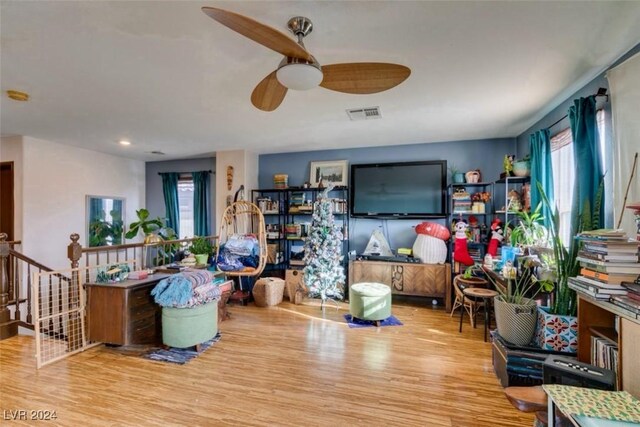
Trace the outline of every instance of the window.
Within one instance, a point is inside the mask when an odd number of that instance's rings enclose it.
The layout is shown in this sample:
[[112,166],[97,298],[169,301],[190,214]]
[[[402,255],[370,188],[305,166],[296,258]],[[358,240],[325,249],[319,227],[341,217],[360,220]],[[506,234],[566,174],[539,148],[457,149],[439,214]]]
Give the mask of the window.
[[194,184],[190,175],[186,176],[181,176],[178,182],[178,197],[180,221],[179,228],[181,237],[194,237]]
[[[575,178],[573,143],[571,129],[567,128],[559,132],[551,138],[552,164],[554,183],[554,195],[555,203],[558,209],[560,220],[560,237],[564,244],[568,245],[571,237],[570,234],[571,211]],[[605,137],[605,111],[601,109],[597,111],[597,122],[599,139],[603,169],[606,164]]]

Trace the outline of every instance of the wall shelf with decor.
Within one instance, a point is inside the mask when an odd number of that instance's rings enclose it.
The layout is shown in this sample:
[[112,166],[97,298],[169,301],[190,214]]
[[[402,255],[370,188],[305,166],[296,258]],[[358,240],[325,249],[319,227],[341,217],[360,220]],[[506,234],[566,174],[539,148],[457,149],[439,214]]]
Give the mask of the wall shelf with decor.
[[[482,262],[486,253],[491,222],[494,216],[494,182],[480,182],[478,183],[456,183],[448,185],[448,198],[449,202],[447,220],[448,228],[452,229],[455,222],[460,219],[466,221],[469,226],[469,232],[470,238],[467,245],[469,254],[475,262]],[[449,242],[449,255],[451,263],[454,267],[453,272],[458,273],[453,260],[453,255],[455,239],[453,235]]]
[[[285,189],[260,189],[252,191],[252,200],[264,214],[267,236],[268,254],[276,253],[269,257],[265,270],[269,271],[303,267],[302,257],[302,248],[312,222],[313,206],[319,195],[325,189],[313,188],[289,188]],[[349,195],[347,186],[338,186],[333,188],[329,194],[334,199],[334,217],[337,224],[341,224],[344,237],[343,244],[344,265],[347,266],[347,254],[349,250],[348,227],[349,223],[348,206]]]
[[[299,268],[304,265],[300,258],[302,248],[312,222],[313,208],[318,196],[325,190],[317,188],[293,188],[288,190],[288,195],[286,213],[285,235],[287,243],[286,257],[289,261],[290,267]],[[343,248],[342,253],[344,257],[343,265],[347,266],[347,254],[349,250],[348,228],[349,224],[348,206],[349,190],[347,186],[336,186],[328,193],[333,202],[333,211],[335,222],[342,225],[343,239]]]
[[511,176],[495,181],[495,191],[494,193],[497,197],[500,190],[500,199],[502,208],[496,208],[495,212],[499,215],[500,219],[506,224],[515,217],[516,213],[521,210],[530,211],[530,198],[529,194],[530,188],[530,176],[523,177]]
[[285,238],[284,230],[286,222],[286,211],[288,196],[288,191],[285,189],[263,189],[252,191],[252,200],[258,207],[262,213],[265,219],[266,234],[267,240],[267,263],[264,269],[271,275],[275,274],[284,276],[284,271],[288,266],[288,261],[286,256],[287,244]]

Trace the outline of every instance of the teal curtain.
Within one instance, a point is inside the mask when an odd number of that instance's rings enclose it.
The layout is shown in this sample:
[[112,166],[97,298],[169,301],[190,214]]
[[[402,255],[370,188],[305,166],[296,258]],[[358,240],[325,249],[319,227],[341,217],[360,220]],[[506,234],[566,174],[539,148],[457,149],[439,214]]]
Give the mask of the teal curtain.
[[201,171],[199,172],[193,172],[192,177],[194,185],[194,234],[198,236],[206,236],[210,235],[210,222],[209,218],[210,206],[210,171]]
[[[574,100],[574,105],[570,107],[568,115],[570,120],[573,143],[575,170],[575,182],[573,200],[573,204],[581,218],[585,214],[597,219],[596,223],[591,225],[595,229],[603,227],[604,217],[603,213],[604,201],[604,192],[600,195],[601,203],[599,212],[593,212],[600,184],[603,177],[602,164],[597,125],[595,96]],[[576,232],[578,224],[572,224],[572,236]],[[585,209],[590,210],[585,213]]]
[[178,185],[179,173],[160,173],[162,180],[167,222],[167,226],[172,228],[179,237],[179,225],[180,221],[179,216]]
[[[542,199],[537,183],[540,183],[552,207],[554,204],[554,189],[553,174],[551,156],[551,150],[550,133],[548,129],[542,129],[530,135],[531,178],[530,199],[531,197],[531,208],[533,211],[542,200]],[[544,214],[544,225],[548,227],[552,224],[552,213],[547,210]]]

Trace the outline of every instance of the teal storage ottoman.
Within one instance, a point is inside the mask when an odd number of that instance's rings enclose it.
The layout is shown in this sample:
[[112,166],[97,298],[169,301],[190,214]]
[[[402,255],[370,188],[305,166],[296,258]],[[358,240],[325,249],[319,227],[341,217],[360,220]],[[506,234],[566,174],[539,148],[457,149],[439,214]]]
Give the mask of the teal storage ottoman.
[[217,299],[209,303],[189,308],[180,308],[162,307],[162,333],[163,343],[169,347],[182,348],[186,348],[198,345],[210,340],[218,333],[218,314]]

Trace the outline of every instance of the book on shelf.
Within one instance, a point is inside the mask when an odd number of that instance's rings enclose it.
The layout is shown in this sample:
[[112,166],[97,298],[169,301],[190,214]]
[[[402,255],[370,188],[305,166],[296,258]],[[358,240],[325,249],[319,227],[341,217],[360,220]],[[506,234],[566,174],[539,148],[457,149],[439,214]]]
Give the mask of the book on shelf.
[[626,295],[628,291],[620,284],[606,283],[580,275],[574,278],[588,286],[591,286],[596,289],[606,293],[622,295]]
[[578,252],[578,257],[586,259],[605,262],[614,262],[637,263],[638,261],[638,257],[637,253],[625,254],[607,254],[594,252],[590,251],[582,250]]
[[607,338],[592,336],[591,339],[591,363],[597,367],[611,370],[617,374],[618,370],[618,344]]
[[624,282],[632,282],[638,278],[639,274],[610,273],[602,272],[590,268],[584,267],[580,271],[580,275],[602,282],[612,284],[621,284]]
[[577,259],[582,267],[589,268],[598,272],[620,274],[640,274],[640,264],[636,262],[620,262],[602,261],[578,256]]
[[603,293],[591,286],[580,281],[576,278],[568,278],[568,284],[570,288],[578,292],[580,292],[590,296],[598,300],[602,300],[606,301],[610,299],[611,294],[607,293]]
[[598,230],[583,231],[576,236],[580,239],[590,239],[597,240],[595,239],[606,240],[620,240],[627,241],[628,239],[627,235],[625,231],[621,229],[596,229]]
[[640,300],[633,299],[628,296],[611,296],[611,302],[616,305],[634,313],[637,315],[640,314]]

